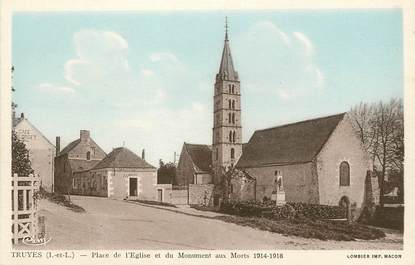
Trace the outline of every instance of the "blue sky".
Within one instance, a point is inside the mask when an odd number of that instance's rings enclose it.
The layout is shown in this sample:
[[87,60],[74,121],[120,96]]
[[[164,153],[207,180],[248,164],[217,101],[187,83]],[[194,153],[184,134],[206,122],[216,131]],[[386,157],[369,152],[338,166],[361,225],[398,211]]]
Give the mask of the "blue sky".
[[75,12],[57,13],[15,13],[13,17],[12,61],[15,67],[13,100],[19,105],[18,109],[54,143],[54,136],[61,136],[63,145],[77,138],[81,129],[90,129],[93,139],[108,152],[122,144],[139,154],[145,147],[147,159],[156,166],[159,158],[172,162],[174,151],[180,153],[183,142],[211,144],[213,83],[218,70],[224,37],[224,17],[228,15],[230,26],[230,42],[234,63],[241,80],[243,141],[248,141],[254,130],[300,120],[343,112],[361,101],[370,102],[403,96],[402,14],[399,9],[388,10],[360,10],[220,12],[157,12],[79,13]]

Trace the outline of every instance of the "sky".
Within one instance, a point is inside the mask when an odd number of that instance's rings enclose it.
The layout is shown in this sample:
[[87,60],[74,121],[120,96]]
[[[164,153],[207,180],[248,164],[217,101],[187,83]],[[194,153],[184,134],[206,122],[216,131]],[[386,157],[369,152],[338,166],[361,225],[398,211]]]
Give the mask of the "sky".
[[80,129],[90,130],[92,138],[108,153],[115,147],[124,146],[140,155],[142,148],[146,150],[146,160],[158,167],[158,160],[173,161],[175,152],[180,153],[183,142],[211,144],[213,121],[213,87],[219,66],[224,40],[224,18],[228,15],[230,44],[234,64],[241,80],[243,143],[247,142],[255,130],[297,121],[345,112],[360,102],[386,101],[393,97],[403,97],[402,11],[398,9],[382,10],[260,11],[202,12],[70,12],[48,13],[18,12],[13,14],[12,37],[12,62],[15,68],[13,101],[18,104],[17,113],[22,112],[53,144],[56,136],[61,136],[62,147],[78,138]]

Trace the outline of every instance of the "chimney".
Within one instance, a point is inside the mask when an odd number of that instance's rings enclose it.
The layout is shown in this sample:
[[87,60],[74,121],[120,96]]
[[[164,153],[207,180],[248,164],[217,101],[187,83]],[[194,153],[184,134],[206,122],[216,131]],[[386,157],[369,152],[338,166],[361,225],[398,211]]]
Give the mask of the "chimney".
[[143,149],[142,152],[142,158],[145,162],[145,149]]
[[56,139],[56,146],[55,144],[56,148],[56,155],[57,157],[60,151],[60,139],[61,141],[60,136],[57,136]]
[[87,130],[80,130],[80,138],[81,142],[88,142],[90,138],[90,132]]

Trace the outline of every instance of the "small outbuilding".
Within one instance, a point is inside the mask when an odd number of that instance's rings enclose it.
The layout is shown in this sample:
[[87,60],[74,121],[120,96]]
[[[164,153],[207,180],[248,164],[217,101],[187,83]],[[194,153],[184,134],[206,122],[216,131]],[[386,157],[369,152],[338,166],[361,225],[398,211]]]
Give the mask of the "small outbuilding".
[[114,148],[109,154],[90,170],[86,171],[75,172],[74,177],[74,181],[75,185],[74,190],[76,194],[85,195],[90,195],[122,199],[156,200],[157,169],[148,163],[133,152],[124,147]]

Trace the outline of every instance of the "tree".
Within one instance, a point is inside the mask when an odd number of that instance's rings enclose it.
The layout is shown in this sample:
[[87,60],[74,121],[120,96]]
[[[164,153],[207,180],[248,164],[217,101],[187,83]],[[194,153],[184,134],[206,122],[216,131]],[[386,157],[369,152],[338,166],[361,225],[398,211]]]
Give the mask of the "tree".
[[28,175],[33,173],[34,171],[31,166],[31,163],[29,159],[29,152],[27,148],[26,147],[25,143],[18,138],[14,130],[12,132],[12,174],[16,173],[20,176],[28,176]]
[[159,168],[157,171],[157,183],[160,184],[174,184],[174,181],[176,177],[176,166],[174,163],[170,162],[169,162],[165,164],[160,158],[159,163]]
[[350,110],[350,114],[358,131],[360,137],[366,150],[371,156],[372,160],[379,175],[380,197],[380,202],[383,206],[384,184],[386,175],[392,172],[403,177],[404,151],[404,130],[403,105],[401,99],[391,99],[388,103],[382,102],[371,104],[361,103]]

